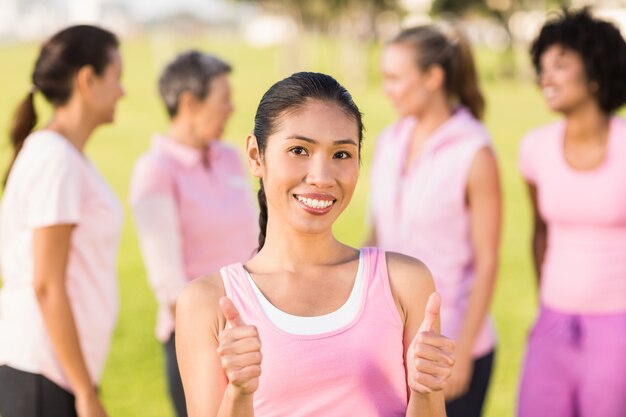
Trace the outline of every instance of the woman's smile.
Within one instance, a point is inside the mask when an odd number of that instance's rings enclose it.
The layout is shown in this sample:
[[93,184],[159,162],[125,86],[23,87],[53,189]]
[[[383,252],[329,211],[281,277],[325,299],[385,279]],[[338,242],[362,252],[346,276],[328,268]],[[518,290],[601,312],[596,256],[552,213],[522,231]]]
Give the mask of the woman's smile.
[[326,194],[293,194],[293,197],[304,210],[312,214],[318,215],[322,215],[327,213],[331,210],[333,206],[336,201],[336,199]]

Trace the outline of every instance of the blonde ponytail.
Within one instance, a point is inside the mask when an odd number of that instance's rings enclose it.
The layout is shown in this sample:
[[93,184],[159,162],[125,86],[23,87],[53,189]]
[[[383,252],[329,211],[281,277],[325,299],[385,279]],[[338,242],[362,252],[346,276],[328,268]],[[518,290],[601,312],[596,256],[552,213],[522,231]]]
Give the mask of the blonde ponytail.
[[477,74],[470,45],[467,39],[458,28],[450,24],[442,25],[429,24],[403,30],[392,40],[390,44],[404,44],[413,48],[417,59],[417,65],[421,70],[425,70],[434,65],[439,65],[445,72],[445,88],[447,93],[468,109],[477,119],[481,119],[484,114],[485,102],[484,97],[479,87]]

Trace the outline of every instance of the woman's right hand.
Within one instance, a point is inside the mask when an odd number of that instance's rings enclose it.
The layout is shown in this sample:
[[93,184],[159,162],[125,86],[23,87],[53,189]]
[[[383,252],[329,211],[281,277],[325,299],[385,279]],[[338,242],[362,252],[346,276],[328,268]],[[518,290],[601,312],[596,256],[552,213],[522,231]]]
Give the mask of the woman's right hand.
[[262,363],[261,344],[258,332],[255,326],[245,324],[236,308],[230,299],[226,297],[222,297],[219,302],[222,311],[227,321],[227,328],[220,333],[217,351],[222,366],[227,376],[230,385],[238,395],[244,396],[253,394],[258,389]]
[[75,406],[78,417],[107,417],[107,414],[94,389],[84,394],[76,394]]
[[446,383],[450,377],[455,363],[454,342],[450,339],[439,334],[434,323],[439,322],[441,299],[439,293],[431,293],[426,306],[424,318],[417,334],[413,340],[407,354],[407,373],[409,386],[412,391],[421,394],[429,394],[433,392],[444,390]]

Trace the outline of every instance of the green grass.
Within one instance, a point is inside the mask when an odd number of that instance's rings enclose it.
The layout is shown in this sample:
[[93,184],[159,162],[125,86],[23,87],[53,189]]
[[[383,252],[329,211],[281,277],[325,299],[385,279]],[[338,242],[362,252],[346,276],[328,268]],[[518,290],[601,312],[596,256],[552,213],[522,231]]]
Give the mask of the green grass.
[[[368,87],[356,82],[354,69],[342,63],[350,45],[313,38],[307,40],[300,62],[279,48],[253,49],[236,40],[202,35],[195,38],[168,38],[164,36],[124,41],[123,54],[125,60],[124,81],[127,95],[119,105],[116,123],[98,130],[88,146],[88,152],[123,202],[127,199],[128,181],[134,161],[148,147],[150,135],[166,128],[167,120],[156,91],[156,78],[163,63],[181,49],[197,47],[219,54],[235,66],[232,78],[236,111],[224,137],[243,148],[245,136],[252,128],[254,112],[262,94],[273,82],[299,68],[332,73],[351,91],[364,114],[367,129],[363,152],[364,159],[360,182],[351,205],[336,226],[336,232],[341,239],[355,246],[362,244],[367,232],[365,216],[368,184],[368,168],[377,134],[395,118],[382,93],[377,67],[379,51],[376,47],[368,48],[366,74]],[[525,131],[553,119],[531,82],[498,81],[497,71],[502,59],[486,52],[479,55],[479,62],[488,104],[486,123],[494,139],[499,157],[505,200],[505,213],[499,277],[493,310],[499,334],[499,342],[495,371],[485,415],[489,417],[513,416],[519,372],[527,331],[534,315],[536,300],[530,261],[529,240],[529,212],[524,188],[516,167],[516,152],[519,141]],[[119,254],[119,279],[121,295],[121,310],[111,352],[102,383],[102,397],[112,417],[142,416],[149,417],[172,417],[165,388],[161,347],[153,335],[156,305],[147,283],[127,205],[126,216]],[[0,72],[0,132],[6,133],[14,106],[25,94],[29,86],[29,76],[38,49],[36,45],[0,46],[0,60],[3,68]],[[2,163],[8,159],[11,151],[3,138],[0,156]],[[46,105],[38,99],[38,108],[43,116],[50,114]]]

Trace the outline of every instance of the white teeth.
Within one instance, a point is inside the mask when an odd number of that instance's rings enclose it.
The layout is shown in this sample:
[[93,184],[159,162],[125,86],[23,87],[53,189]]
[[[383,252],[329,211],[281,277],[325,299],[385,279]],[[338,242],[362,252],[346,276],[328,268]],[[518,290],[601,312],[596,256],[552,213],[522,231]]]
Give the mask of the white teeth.
[[303,203],[309,207],[317,209],[323,209],[331,206],[334,202],[335,201],[321,200],[307,198],[297,195],[296,196],[296,197],[299,201]]

